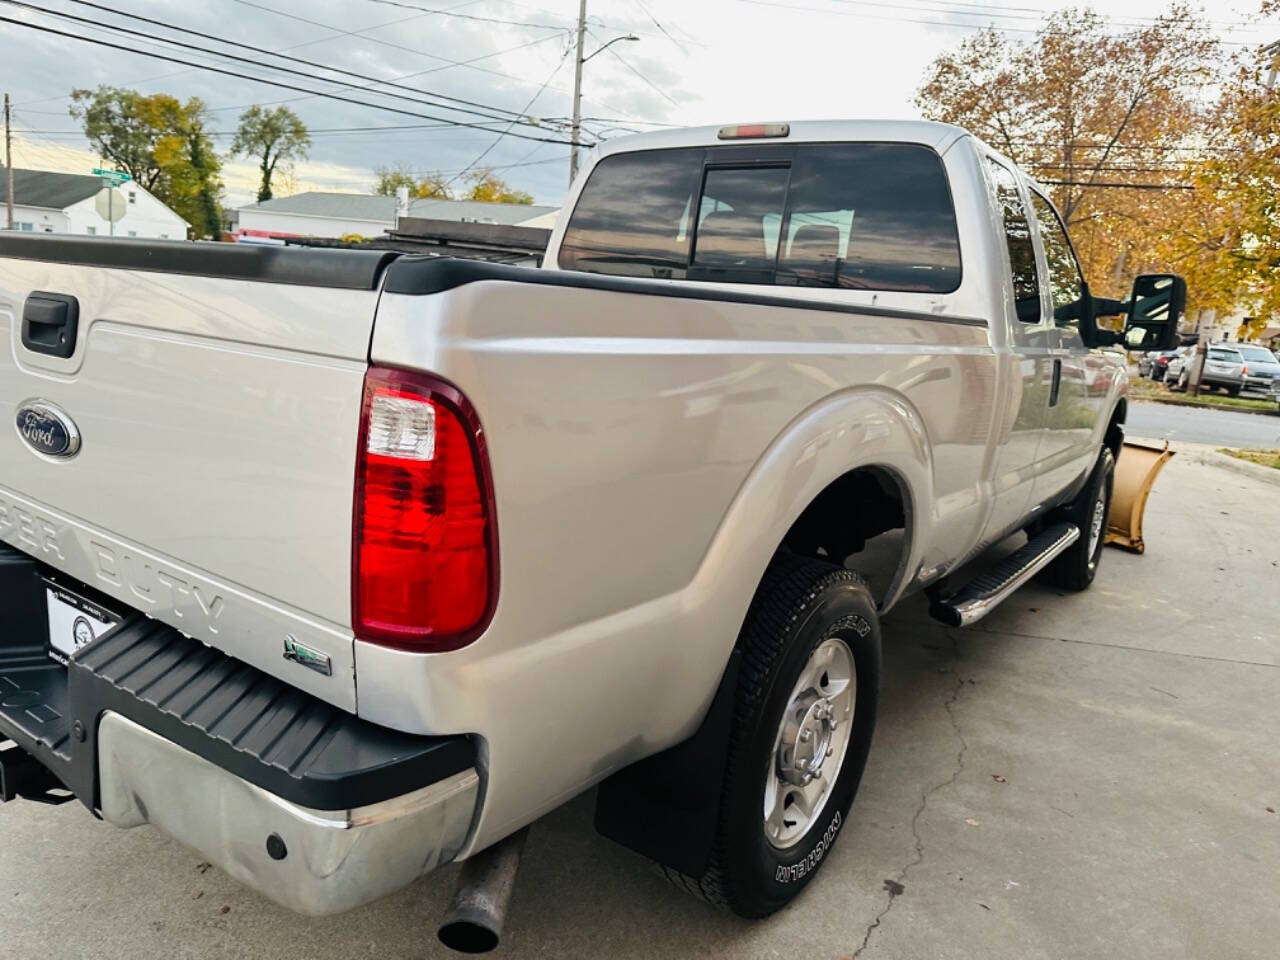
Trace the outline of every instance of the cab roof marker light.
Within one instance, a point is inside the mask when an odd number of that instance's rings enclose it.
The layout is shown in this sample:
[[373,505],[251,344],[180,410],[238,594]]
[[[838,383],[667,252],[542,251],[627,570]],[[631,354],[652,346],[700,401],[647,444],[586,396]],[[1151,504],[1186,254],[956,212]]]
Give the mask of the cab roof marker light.
[[767,123],[759,124],[732,125],[721,127],[718,132],[718,139],[723,140],[781,138],[789,136],[790,130],[790,123]]

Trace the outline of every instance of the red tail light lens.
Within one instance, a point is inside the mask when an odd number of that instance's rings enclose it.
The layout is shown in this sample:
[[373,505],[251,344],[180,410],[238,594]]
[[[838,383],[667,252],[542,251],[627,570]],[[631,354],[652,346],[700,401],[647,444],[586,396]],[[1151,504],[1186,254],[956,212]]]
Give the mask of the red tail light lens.
[[365,376],[355,492],[353,551],[353,625],[357,638],[416,652],[438,652],[460,648],[478,637],[492,617],[497,587],[496,531],[490,470],[479,421],[465,397],[451,384],[417,373],[373,366]]

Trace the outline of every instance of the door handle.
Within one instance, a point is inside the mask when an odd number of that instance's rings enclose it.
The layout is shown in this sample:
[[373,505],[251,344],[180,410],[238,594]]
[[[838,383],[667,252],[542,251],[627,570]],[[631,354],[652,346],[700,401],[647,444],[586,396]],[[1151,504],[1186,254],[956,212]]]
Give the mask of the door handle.
[[25,301],[22,317],[22,344],[34,352],[62,358],[71,358],[75,348],[78,324],[78,301],[74,296],[36,291],[30,294]]
[[1061,359],[1054,359],[1053,364],[1049,402],[1050,407],[1056,406],[1058,402],[1061,382],[1062,368],[1062,363]]

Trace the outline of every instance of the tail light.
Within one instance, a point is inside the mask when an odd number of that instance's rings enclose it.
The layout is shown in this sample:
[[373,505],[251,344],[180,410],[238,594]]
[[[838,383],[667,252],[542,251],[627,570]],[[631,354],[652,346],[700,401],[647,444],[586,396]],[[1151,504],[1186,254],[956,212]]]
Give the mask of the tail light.
[[1242,375],[1247,377],[1248,373],[1248,368],[1246,363],[1242,367]]
[[353,545],[353,628],[360,639],[415,652],[437,652],[456,649],[473,641],[487,626],[496,603],[497,579],[496,529],[490,468],[480,423],[466,398],[454,386],[424,374],[371,366],[365,376],[355,489]]

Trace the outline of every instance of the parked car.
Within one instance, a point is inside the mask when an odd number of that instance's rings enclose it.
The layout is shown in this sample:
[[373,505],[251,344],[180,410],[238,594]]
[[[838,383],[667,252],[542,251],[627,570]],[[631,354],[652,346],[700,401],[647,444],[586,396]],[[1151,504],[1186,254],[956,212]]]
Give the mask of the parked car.
[[1166,367],[1164,381],[1172,391],[1176,388],[1182,369],[1189,367],[1197,348],[1195,344],[1178,347],[1169,359]]
[[1258,344],[1239,343],[1235,345],[1235,349],[1241,355],[1244,365],[1244,389],[1269,392],[1273,383],[1280,375],[1280,362],[1270,350]]
[[1138,364],[1138,369],[1140,376],[1147,377],[1157,382],[1164,380],[1167,367],[1172,357],[1177,354],[1177,350],[1164,351],[1144,353]]
[[[1213,344],[1208,347],[1200,382],[1202,389],[1220,389],[1232,396],[1238,396],[1244,387],[1244,359],[1234,345]],[[1184,361],[1171,388],[1183,392],[1188,388],[1191,370],[1191,356],[1189,355]]]
[[[1124,354],[1093,347],[1168,350],[1185,302],[1185,283],[1171,275],[1139,276],[1128,304],[1092,297],[1050,194],[981,141],[955,126],[920,122],[815,122],[675,130],[610,140],[574,184],[540,269],[380,252],[0,234],[0,405],[12,428],[0,440],[0,690],[4,789],[19,796],[74,798],[112,825],[155,824],[260,893],[300,912],[330,914],[374,899],[449,861],[479,857],[507,867],[461,875],[510,881],[522,827],[599,782],[597,823],[605,834],[659,862],[678,885],[754,918],[779,910],[814,878],[846,822],[871,743],[880,670],[880,619],[910,592],[929,591],[933,616],[956,627],[978,620],[1039,571],[1063,589],[1086,589],[1096,577],[1127,407]],[[1027,543],[970,584],[945,579],[973,556],[1019,530]],[[1123,335],[1101,328],[1096,317],[1128,311]],[[884,533],[896,549],[864,550]]]

